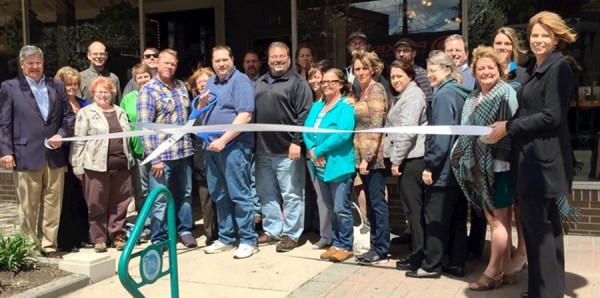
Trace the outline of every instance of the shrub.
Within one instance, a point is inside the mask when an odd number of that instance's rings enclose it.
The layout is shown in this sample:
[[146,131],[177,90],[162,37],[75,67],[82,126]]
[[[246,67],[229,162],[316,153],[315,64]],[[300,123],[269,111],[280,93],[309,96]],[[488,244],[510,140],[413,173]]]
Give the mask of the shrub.
[[7,271],[19,272],[19,271],[32,269],[36,267],[38,260],[35,256],[35,252],[36,242],[29,240],[24,234],[20,233],[11,237],[4,238],[1,229],[0,232],[0,270]]

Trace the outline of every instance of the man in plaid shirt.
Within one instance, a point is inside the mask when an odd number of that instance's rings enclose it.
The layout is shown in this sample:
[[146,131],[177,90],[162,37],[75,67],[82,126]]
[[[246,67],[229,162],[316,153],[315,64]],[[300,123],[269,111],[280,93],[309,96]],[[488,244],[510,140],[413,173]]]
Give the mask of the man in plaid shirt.
[[[156,76],[139,91],[136,109],[138,116],[138,122],[151,123],[184,125],[188,120],[188,111],[190,107],[190,100],[185,85],[182,81],[173,78],[177,67],[178,60],[176,50],[166,49],[160,52],[158,60],[158,68]],[[182,243],[187,247],[197,247],[197,242],[191,233],[193,225],[191,203],[192,179],[192,160],[193,150],[191,136],[186,134],[168,149],[152,161],[149,190],[159,186],[169,187],[175,199],[178,221],[177,232]],[[155,202],[150,214],[152,235],[151,239],[153,243],[161,242],[167,240],[166,217],[166,202],[163,198]],[[140,137],[147,156],[170,136],[163,134]]]

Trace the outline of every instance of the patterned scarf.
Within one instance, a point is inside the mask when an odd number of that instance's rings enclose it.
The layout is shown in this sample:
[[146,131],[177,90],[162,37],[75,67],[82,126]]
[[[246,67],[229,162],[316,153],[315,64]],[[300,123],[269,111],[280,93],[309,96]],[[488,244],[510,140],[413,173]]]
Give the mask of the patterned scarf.
[[[510,153],[511,147],[510,138],[506,137],[495,144],[486,144],[480,141],[478,136],[460,135],[455,144],[451,156],[451,165],[458,183],[470,202],[479,208],[494,209],[494,191],[493,187],[494,181],[493,160],[496,159],[510,162]],[[486,126],[496,122],[510,119],[517,110],[509,106],[509,101],[516,101],[516,94],[513,88],[503,81],[499,81],[485,96],[482,101],[478,101],[481,91],[477,90],[469,95],[464,105],[461,120],[461,125],[473,125]]]

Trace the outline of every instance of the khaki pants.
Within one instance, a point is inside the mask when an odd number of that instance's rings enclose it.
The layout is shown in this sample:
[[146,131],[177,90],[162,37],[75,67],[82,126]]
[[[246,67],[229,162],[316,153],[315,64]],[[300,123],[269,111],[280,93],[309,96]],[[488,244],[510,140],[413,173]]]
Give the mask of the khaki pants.
[[[35,240],[41,240],[41,250],[46,253],[53,252],[57,250],[57,237],[62,203],[63,193],[64,175],[66,167],[50,169],[47,164],[41,170],[17,171],[13,171],[13,179],[18,199],[19,205],[18,212],[21,230],[26,235]],[[38,220],[40,207],[43,210],[41,226],[41,235],[38,230]]]

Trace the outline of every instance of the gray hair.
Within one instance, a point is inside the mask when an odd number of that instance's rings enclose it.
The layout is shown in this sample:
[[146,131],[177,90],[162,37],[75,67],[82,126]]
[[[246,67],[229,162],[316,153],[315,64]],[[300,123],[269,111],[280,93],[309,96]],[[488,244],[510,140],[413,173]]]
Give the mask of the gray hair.
[[284,43],[283,42],[275,41],[270,44],[268,48],[268,53],[270,54],[271,49],[275,47],[277,47],[284,48],[286,51],[288,56],[290,56],[291,55],[289,47]]
[[444,52],[439,50],[435,50],[430,52],[429,56],[426,62],[428,66],[431,65],[438,65],[442,67],[446,67],[451,69],[449,76],[456,80],[459,84],[463,84],[463,76],[456,65],[454,64],[453,59]]
[[39,47],[32,45],[26,45],[20,49],[19,56],[19,62],[21,62],[27,57],[31,55],[38,54],[41,56],[42,60],[44,60],[43,52],[42,51]]

